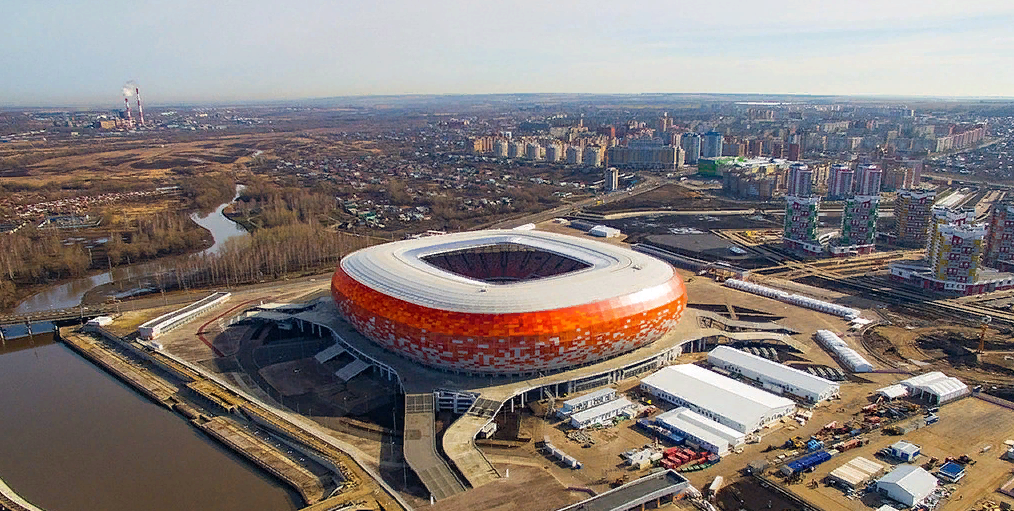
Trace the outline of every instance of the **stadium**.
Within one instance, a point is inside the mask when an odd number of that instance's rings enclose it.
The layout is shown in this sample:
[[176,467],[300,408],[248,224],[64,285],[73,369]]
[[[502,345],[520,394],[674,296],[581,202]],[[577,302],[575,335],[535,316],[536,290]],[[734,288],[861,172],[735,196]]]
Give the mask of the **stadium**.
[[529,374],[562,370],[607,359],[657,341],[676,326],[688,302],[684,283],[671,266],[660,260],[625,248],[588,239],[539,231],[487,230],[428,237],[373,246],[346,256],[332,278],[331,293],[340,313],[364,336],[389,350],[433,368],[470,373]]

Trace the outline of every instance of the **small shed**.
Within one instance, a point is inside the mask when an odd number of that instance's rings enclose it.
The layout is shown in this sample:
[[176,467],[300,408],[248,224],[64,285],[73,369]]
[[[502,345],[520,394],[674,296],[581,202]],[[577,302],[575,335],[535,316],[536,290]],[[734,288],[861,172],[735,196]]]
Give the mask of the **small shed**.
[[899,441],[889,447],[891,456],[904,461],[910,462],[917,458],[921,453],[921,448],[917,445],[904,441]]
[[949,482],[956,482],[965,476],[965,467],[959,463],[953,462],[947,462],[938,469],[937,476],[940,478]]

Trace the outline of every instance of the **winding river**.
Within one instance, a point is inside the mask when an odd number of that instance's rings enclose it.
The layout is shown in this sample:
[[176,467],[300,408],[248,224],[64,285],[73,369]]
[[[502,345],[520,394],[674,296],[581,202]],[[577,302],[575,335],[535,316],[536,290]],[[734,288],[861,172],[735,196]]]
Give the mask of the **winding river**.
[[[106,272],[88,277],[81,278],[47,288],[29,297],[18,304],[14,310],[15,314],[27,314],[49,310],[69,308],[79,305],[84,294],[95,287],[117,280],[133,279],[149,275],[158,263],[143,263],[129,266],[118,267]],[[204,252],[214,254],[221,250],[228,240],[249,234],[237,224],[224,216],[223,211],[232,201],[222,204],[213,212],[203,216],[195,213],[190,216],[193,221],[211,232],[215,243]],[[243,189],[243,185],[237,185],[236,194],[233,201],[237,198]]]

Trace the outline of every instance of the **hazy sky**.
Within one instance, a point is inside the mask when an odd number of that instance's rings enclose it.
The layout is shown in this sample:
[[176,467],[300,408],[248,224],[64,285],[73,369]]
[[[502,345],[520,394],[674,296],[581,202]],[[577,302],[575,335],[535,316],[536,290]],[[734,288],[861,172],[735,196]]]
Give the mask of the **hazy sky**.
[[118,105],[122,83],[136,79],[147,104],[183,102],[283,99],[372,94],[546,92],[725,92],[991,96],[1014,96],[1014,0],[828,0],[599,1],[315,0],[284,2],[276,0],[219,1],[215,0],[134,1],[0,0],[0,105]]

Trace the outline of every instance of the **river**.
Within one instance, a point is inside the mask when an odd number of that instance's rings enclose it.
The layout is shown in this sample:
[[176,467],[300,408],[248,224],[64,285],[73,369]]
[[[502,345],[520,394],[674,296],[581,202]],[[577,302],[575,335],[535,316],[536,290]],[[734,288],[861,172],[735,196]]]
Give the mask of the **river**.
[[199,509],[228,510],[294,510],[299,506],[299,497],[286,486],[192,427],[185,419],[153,403],[60,343],[52,343],[52,333],[36,333],[33,337],[8,340],[0,348],[0,452],[0,478],[29,502],[49,511],[80,510],[129,511]]
[[[13,313],[24,314],[74,307],[79,305],[85,293],[97,286],[116,280],[134,279],[148,275],[158,266],[158,262],[153,262],[114,268],[111,272],[106,272],[92,276],[77,279],[47,288],[27,298],[16,306]],[[223,215],[223,211],[232,201],[220,205],[213,213],[202,216],[197,213],[191,214],[191,220],[210,231],[214,241],[213,245],[203,252],[211,254],[218,253],[227,241],[248,234],[240,226]],[[237,198],[243,189],[243,185],[237,185],[236,194],[233,201]]]

